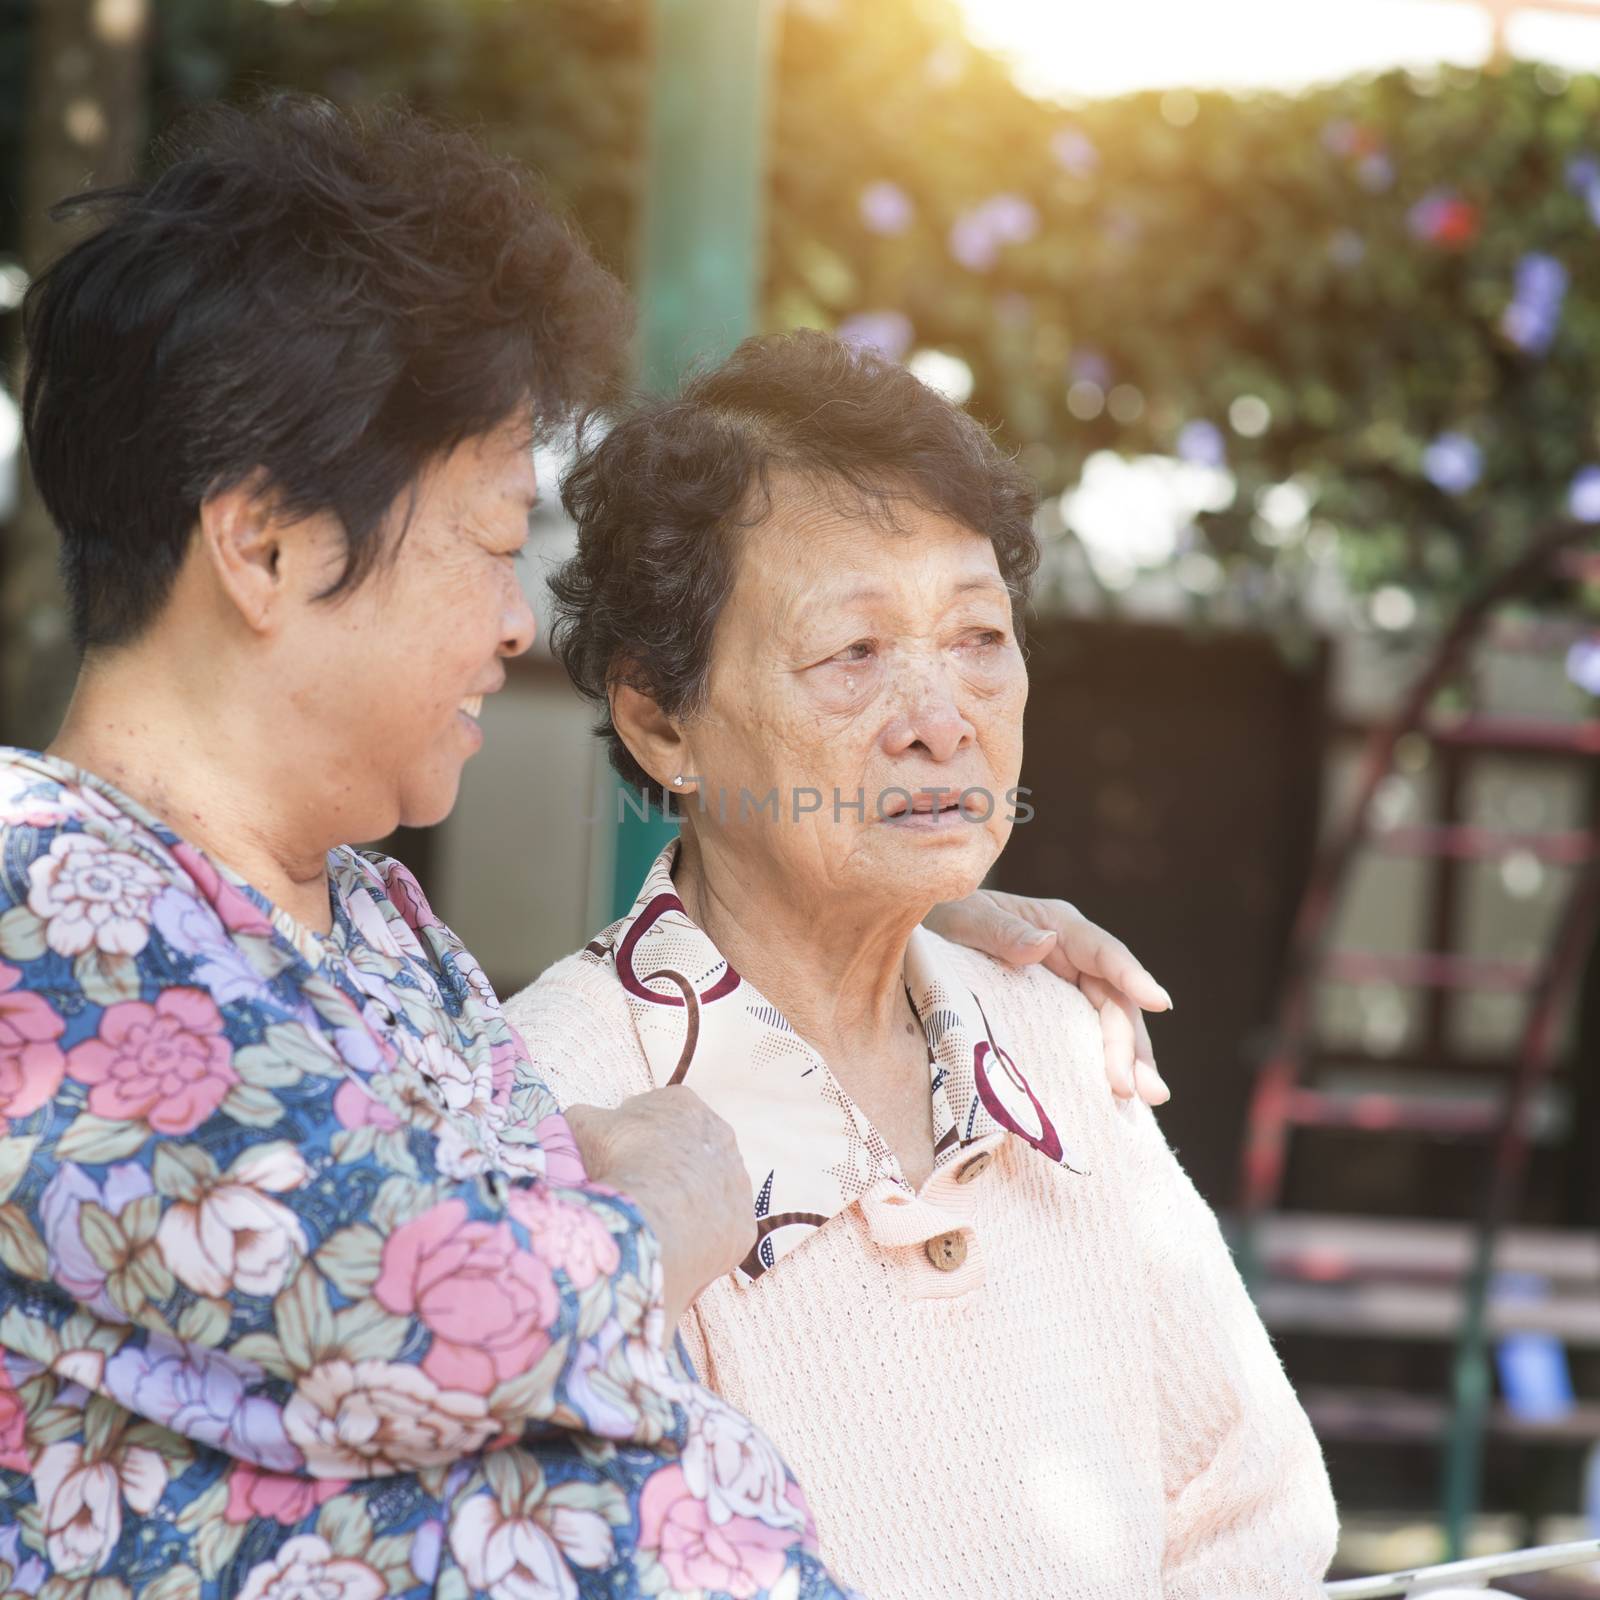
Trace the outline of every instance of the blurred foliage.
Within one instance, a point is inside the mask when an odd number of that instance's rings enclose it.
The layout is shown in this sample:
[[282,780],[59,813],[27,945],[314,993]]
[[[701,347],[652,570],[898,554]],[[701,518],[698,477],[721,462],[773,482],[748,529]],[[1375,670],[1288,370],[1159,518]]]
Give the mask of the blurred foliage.
[[646,29],[649,8],[639,0],[313,0],[300,4],[272,4],[262,0],[161,0],[163,35],[156,52],[155,125],[160,126],[190,103],[220,95],[235,97],[270,86],[311,90],[348,105],[394,95],[425,112],[475,129],[489,142],[540,172],[609,265],[625,274],[629,261],[648,72]]
[[[1050,494],[1072,484],[1095,450],[1224,458],[1241,489],[1230,508],[1200,513],[1190,547],[1263,576],[1280,597],[1304,551],[1263,531],[1256,496],[1292,477],[1310,493],[1313,513],[1338,528],[1347,568],[1361,587],[1393,582],[1443,598],[1517,552],[1535,523],[1565,508],[1575,478],[1600,455],[1600,166],[1600,80],[1519,64],[1501,73],[1393,74],[1296,95],[1142,94],[1070,108],[1027,98],[1001,64],[963,43],[952,0],[791,0],[782,10],[773,124],[766,320],[876,329],[889,343],[956,354],[973,370],[972,408],[1013,444]],[[541,171],[611,265],[628,273],[648,77],[648,0],[163,0],[155,59],[155,126],[192,101],[268,83],[306,87],[347,103],[389,93],[473,126]],[[17,15],[18,0],[0,0],[0,24]]]
[[[1227,564],[1291,568],[1305,559],[1299,547],[1264,542],[1256,495],[1292,477],[1310,490],[1313,513],[1337,526],[1348,571],[1361,588],[1394,581],[1444,599],[1521,549],[1534,523],[1566,509],[1575,476],[1600,458],[1600,182],[1585,163],[1600,152],[1600,81],[1519,63],[1502,73],[1392,74],[1297,95],[1143,94],[1071,108],[1026,99],[993,61],[959,46],[937,10],[878,2],[789,12],[779,104],[770,307],[778,322],[838,321],[891,309],[907,316],[914,343],[960,354],[974,370],[973,410],[997,423],[1049,491],[1072,484],[1092,451],[1223,453],[1241,488],[1227,512],[1200,514],[1200,543]],[[1271,421],[1256,438],[1232,428],[1229,410],[1245,395],[1263,401]],[[998,209],[985,266],[981,217]],[[886,205],[882,179],[910,204]]]

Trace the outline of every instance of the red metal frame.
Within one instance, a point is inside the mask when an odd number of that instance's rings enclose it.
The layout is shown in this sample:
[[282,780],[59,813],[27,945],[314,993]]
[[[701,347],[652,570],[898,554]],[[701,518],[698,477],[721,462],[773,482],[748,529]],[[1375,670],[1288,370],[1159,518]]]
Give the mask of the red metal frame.
[[[1317,858],[1297,914],[1273,1047],[1255,1083],[1246,1136],[1240,1202],[1242,1266],[1253,1282],[1260,1276],[1259,1224],[1282,1196],[1290,1134],[1297,1126],[1492,1138],[1493,1156],[1476,1225],[1456,1345],[1444,1464],[1444,1517],[1450,1552],[1459,1556],[1477,1499],[1484,1435],[1492,1409],[1488,1308],[1497,1244],[1514,1216],[1528,1167],[1532,1104],[1554,1065],[1557,1024],[1600,924],[1600,789],[1586,829],[1525,835],[1468,826],[1459,815],[1466,763],[1476,754],[1600,757],[1600,720],[1566,723],[1431,712],[1440,690],[1461,678],[1475,646],[1491,635],[1499,608],[1550,579],[1600,582],[1600,554],[1582,547],[1596,537],[1591,527],[1563,523],[1543,531],[1522,558],[1464,605],[1394,719],[1369,731],[1353,803]],[[1425,992],[1427,1038],[1415,1055],[1428,1064],[1451,1057],[1447,1025],[1452,995],[1468,989],[1526,995],[1529,1003],[1516,1054],[1501,1065],[1507,1092],[1499,1105],[1428,1094],[1340,1093],[1301,1083],[1311,1057],[1315,997],[1322,982],[1384,982]],[[1454,951],[1460,863],[1504,858],[1518,850],[1573,870],[1567,900],[1546,949],[1532,962],[1474,958]],[[1433,859],[1434,874],[1425,952],[1384,953],[1330,949],[1334,920],[1354,857],[1363,848]],[[1424,735],[1441,759],[1437,825],[1383,830],[1373,828],[1373,803],[1404,736]]]

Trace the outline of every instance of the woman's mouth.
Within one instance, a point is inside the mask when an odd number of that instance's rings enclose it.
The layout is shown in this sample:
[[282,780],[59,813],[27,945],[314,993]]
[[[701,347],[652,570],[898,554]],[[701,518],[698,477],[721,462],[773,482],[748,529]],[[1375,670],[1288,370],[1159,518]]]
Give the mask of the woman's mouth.
[[962,793],[952,790],[931,794],[917,794],[903,809],[882,815],[882,822],[899,829],[920,832],[944,832],[969,824],[975,819],[968,816],[962,802]]
[[484,698],[482,694],[465,697],[459,702],[456,713],[456,722],[474,751],[481,747],[484,737],[483,729],[479,720]]

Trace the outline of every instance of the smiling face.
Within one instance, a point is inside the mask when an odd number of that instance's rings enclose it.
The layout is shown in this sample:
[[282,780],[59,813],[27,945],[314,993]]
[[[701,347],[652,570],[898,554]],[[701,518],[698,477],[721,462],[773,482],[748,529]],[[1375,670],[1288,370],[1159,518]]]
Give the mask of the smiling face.
[[[307,749],[338,747],[328,766],[343,785],[344,838],[376,838],[395,825],[425,826],[443,819],[454,803],[463,766],[483,743],[477,716],[483,697],[505,683],[505,660],[531,646],[535,623],[516,570],[537,492],[527,429],[510,426],[463,443],[424,472],[399,549],[350,594],[326,601],[304,597],[276,644],[279,681],[297,710]],[[342,543],[334,533],[311,594],[331,580],[342,563]]]
[[[988,538],[940,514],[900,499],[884,510],[792,481],[775,485],[771,516],[741,536],[734,587],[717,624],[705,707],[682,724],[683,753],[701,796],[684,802],[684,827],[806,902],[836,898],[925,908],[976,889],[1010,835],[1011,792],[1019,777],[1027,673],[1013,627],[1012,604]],[[774,789],[778,795],[779,818],[756,807]]]

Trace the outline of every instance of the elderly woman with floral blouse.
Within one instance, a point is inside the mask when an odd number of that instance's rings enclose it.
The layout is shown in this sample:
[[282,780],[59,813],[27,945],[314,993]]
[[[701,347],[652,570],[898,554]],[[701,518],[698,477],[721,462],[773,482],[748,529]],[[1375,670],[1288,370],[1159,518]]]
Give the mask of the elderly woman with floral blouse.
[[[374,1600],[383,1595],[569,1600],[582,1596],[840,1597],[816,1551],[803,1495],[768,1439],[685,1371],[669,1333],[699,1288],[744,1257],[754,1234],[748,1185],[728,1127],[681,1086],[567,1123],[502,1016],[481,971],[399,863],[344,843],[443,818],[482,735],[476,716],[534,627],[514,566],[534,495],[530,434],[598,390],[627,321],[619,293],[515,171],[464,140],[394,113],[353,122],[318,103],[284,100],[202,121],[149,185],[87,198],[100,222],[29,291],[26,426],[33,475],[59,527],[82,666],[68,720],[47,753],[0,748],[0,1593],[119,1600]],[[1057,910],[1064,933],[1119,967],[1126,954]]]
[[1032,487],[975,422],[899,367],[814,332],[749,343],[674,399],[643,403],[579,458],[564,488],[580,547],[557,581],[557,644],[574,679],[602,708],[618,771],[679,812],[682,837],[656,861],[629,913],[507,1005],[541,1076],[565,1103],[612,1104],[653,1086],[691,1086],[735,1128],[755,1197],[756,1241],[737,1269],[704,1291],[681,1326],[701,1378],[766,1429],[809,1487],[829,1565],[879,1600],[1012,1596],[1070,1600],[1313,1600],[1333,1548],[1335,1518],[1319,1450],[1215,1226],[1143,1104],[1104,1093],[1101,1031],[1078,990],[948,943],[921,925],[930,907],[979,885],[1019,819],[1023,707],[1029,689],[1017,622],[1035,560]]

